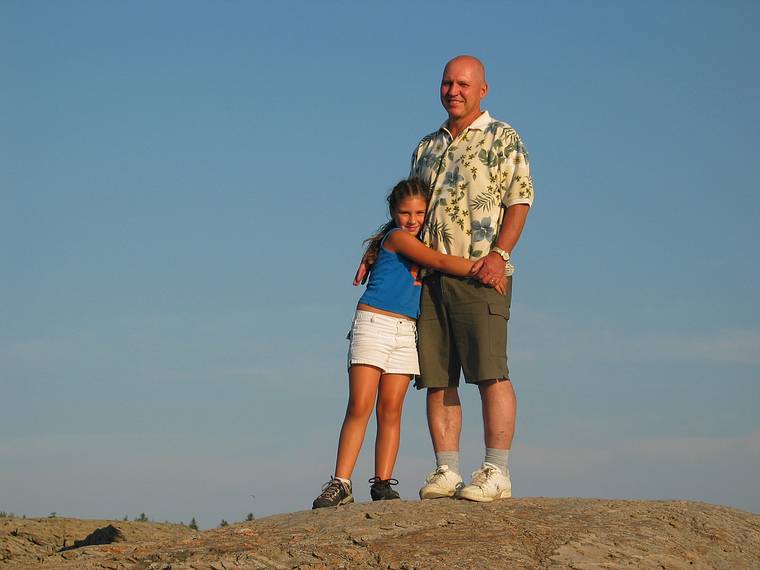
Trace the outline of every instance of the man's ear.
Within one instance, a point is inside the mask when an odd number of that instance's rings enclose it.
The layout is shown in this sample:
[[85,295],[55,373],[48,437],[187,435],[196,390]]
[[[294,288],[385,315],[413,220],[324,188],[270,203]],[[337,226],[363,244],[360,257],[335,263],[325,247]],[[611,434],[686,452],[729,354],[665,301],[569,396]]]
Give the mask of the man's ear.
[[487,82],[484,81],[481,90],[480,100],[484,99],[487,95],[489,87]]

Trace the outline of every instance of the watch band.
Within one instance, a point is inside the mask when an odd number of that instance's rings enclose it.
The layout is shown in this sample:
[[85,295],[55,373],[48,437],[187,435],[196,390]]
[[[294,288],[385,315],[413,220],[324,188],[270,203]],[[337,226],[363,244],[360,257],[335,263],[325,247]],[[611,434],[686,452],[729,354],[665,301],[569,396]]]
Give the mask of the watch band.
[[496,246],[492,247],[490,251],[493,252],[497,253],[504,261],[508,263],[510,259],[510,254],[501,248],[500,248]]

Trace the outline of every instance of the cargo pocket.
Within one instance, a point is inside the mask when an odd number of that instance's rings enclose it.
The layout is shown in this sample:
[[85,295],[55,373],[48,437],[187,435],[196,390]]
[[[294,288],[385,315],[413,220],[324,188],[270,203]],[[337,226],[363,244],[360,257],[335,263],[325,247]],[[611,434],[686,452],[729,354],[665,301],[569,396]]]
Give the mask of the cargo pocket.
[[495,356],[506,357],[507,332],[507,324],[510,314],[509,305],[498,303],[488,303],[488,323],[490,350],[491,355]]

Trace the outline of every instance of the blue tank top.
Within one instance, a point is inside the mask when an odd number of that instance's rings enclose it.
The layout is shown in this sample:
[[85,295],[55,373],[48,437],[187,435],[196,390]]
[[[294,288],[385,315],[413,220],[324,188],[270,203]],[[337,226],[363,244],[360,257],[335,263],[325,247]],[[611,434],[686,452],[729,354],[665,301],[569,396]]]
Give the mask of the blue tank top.
[[421,290],[421,285],[417,280],[418,266],[406,258],[396,253],[388,251],[384,246],[385,241],[393,231],[404,231],[399,228],[394,228],[388,232],[381,242],[376,261],[371,271],[367,287],[359,302],[379,309],[407,316],[414,319],[418,318]]

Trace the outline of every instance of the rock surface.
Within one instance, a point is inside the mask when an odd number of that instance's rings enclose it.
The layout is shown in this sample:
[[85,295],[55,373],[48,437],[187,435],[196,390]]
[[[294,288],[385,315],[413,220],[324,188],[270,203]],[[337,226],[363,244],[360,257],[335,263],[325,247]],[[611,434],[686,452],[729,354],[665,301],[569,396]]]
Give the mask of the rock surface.
[[[140,522],[90,521],[71,519],[0,519],[0,567],[39,569],[183,570],[188,569],[289,568],[316,569],[349,568],[427,569],[452,568],[697,568],[760,568],[760,516],[727,507],[684,501],[630,501],[595,499],[522,498],[483,504],[443,499],[435,501],[396,501],[354,504],[339,508],[278,515],[200,533],[179,525]],[[98,529],[110,525],[119,533],[108,531],[116,543],[70,548]]]

